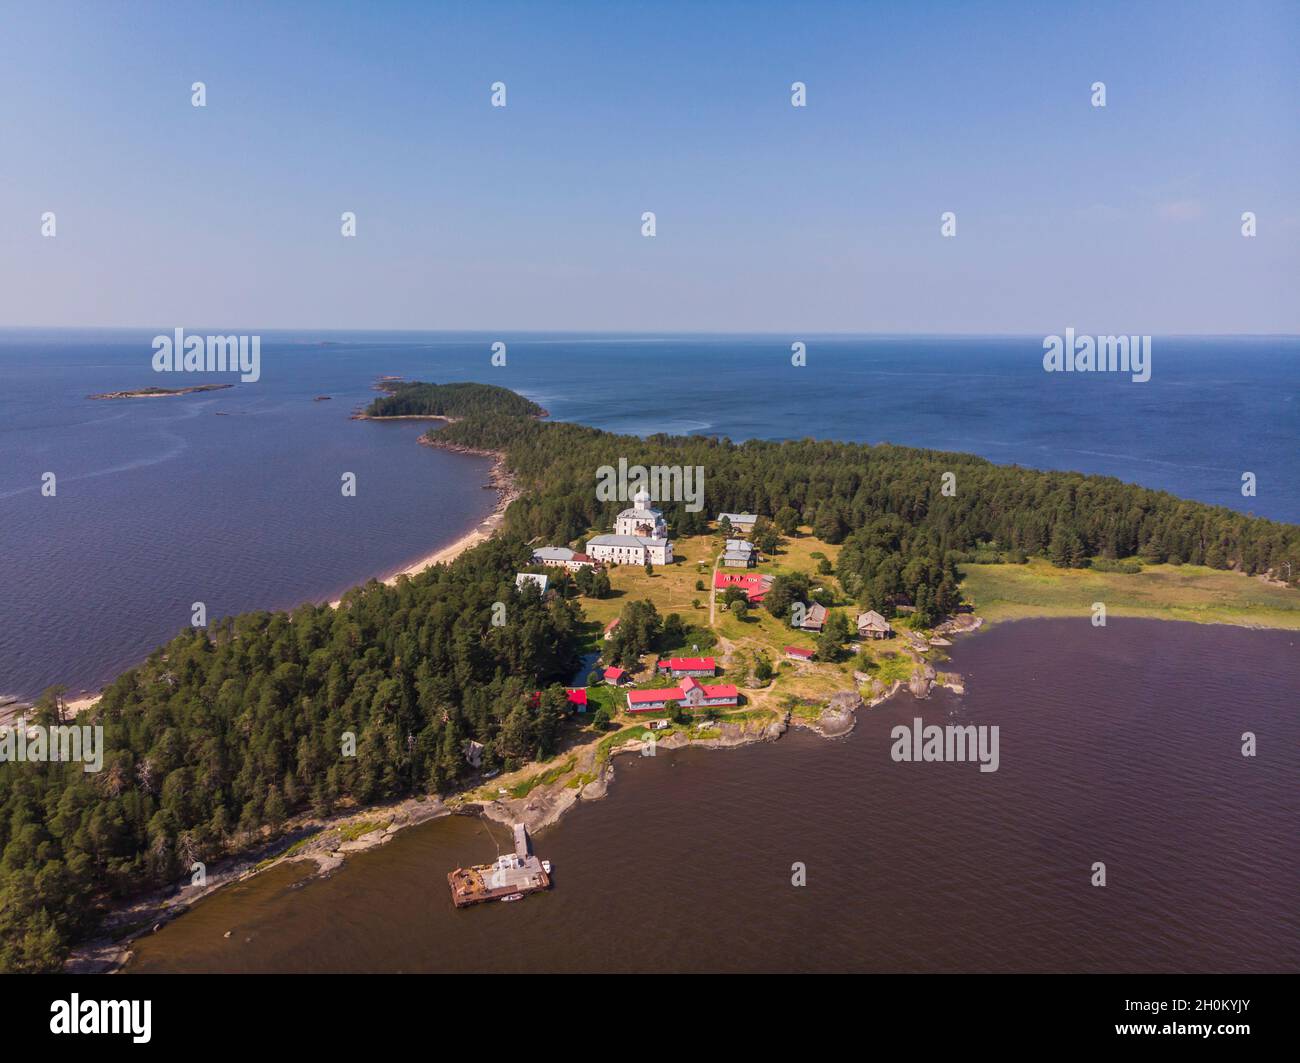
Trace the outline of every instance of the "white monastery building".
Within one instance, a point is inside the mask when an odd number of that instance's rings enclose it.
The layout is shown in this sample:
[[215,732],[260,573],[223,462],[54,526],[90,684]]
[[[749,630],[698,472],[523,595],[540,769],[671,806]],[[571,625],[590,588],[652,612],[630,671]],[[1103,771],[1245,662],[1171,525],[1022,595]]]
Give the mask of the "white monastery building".
[[587,542],[585,554],[593,560],[613,564],[670,564],[673,560],[672,542],[667,538],[667,526],[661,511],[651,507],[650,494],[643,489],[636,494],[633,507],[621,512],[615,521],[615,534],[594,536]]

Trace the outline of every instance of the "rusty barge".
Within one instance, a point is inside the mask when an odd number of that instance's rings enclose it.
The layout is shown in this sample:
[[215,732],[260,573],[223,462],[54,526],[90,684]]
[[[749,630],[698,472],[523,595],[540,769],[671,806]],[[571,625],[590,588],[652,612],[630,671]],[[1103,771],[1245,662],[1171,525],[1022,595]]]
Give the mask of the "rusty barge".
[[514,852],[499,855],[495,863],[454,869],[447,877],[453,903],[458,908],[491,901],[513,901],[523,899],[527,894],[548,889],[551,883],[549,861],[543,861],[533,854],[527,829],[523,824],[515,824],[514,829]]

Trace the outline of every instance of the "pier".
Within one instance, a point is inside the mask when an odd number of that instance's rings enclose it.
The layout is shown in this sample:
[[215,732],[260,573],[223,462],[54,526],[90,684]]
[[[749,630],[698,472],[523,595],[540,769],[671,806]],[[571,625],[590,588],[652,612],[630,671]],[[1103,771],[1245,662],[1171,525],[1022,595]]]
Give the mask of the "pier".
[[515,852],[499,855],[495,863],[455,869],[447,875],[453,904],[458,908],[496,900],[517,900],[528,894],[550,888],[550,877],[547,867],[531,852],[531,840],[524,824],[516,824],[513,829]]

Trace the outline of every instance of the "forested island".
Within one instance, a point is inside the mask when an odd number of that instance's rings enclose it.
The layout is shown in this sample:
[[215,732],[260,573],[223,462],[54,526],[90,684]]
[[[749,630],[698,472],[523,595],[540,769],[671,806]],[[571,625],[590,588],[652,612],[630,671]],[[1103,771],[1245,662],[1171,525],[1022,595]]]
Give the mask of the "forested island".
[[[626,501],[598,501],[594,471],[625,457],[629,464],[703,466],[705,512],[662,501],[674,536],[703,552],[719,540],[710,516],[721,511],[759,514],[754,536],[791,561],[763,622],[776,631],[783,602],[810,592],[805,563],[835,607],[870,608],[921,631],[963,608],[964,566],[1007,566],[1123,575],[1150,566],[1192,566],[1264,577],[1300,563],[1300,526],[1259,519],[1106,478],[999,466],[976,457],[910,448],[810,441],[736,443],[712,437],[624,437],[576,425],[540,421],[541,407],[506,389],[486,385],[397,383],[366,410],[366,415],[455,417],[427,436],[432,445],[500,453],[523,494],[508,508],[502,533],[446,564],[388,586],[375,581],[349,591],[338,605],[246,614],[183,632],[115,680],[79,722],[104,725],[104,770],[88,775],[75,763],[0,764],[0,970],[57,970],[71,943],[93,931],[101,912],[142,891],[187,882],[194,861],[213,862],[273,837],[292,819],[414,796],[450,795],[555,756],[578,730],[605,747],[629,736],[606,709],[576,718],[563,689],[593,647],[615,660],[685,650],[711,635],[699,600],[670,613],[654,604],[662,584],[687,595],[707,554],[698,551],[674,573],[620,573],[622,601],[609,598],[610,579],[559,577],[545,595],[515,583],[539,543],[570,543],[607,528]],[[61,689],[43,695],[30,722],[52,724],[67,715]],[[515,785],[517,793],[575,769],[567,761]],[[599,635],[611,614],[622,619],[608,644]],[[722,600],[733,624],[747,621],[737,602]],[[816,647],[831,660],[840,650],[831,636]],[[355,756],[340,756],[348,734],[355,736]]]
[[515,392],[495,386],[469,382],[442,384],[404,381],[384,377],[375,386],[386,394],[374,400],[359,416],[360,420],[405,417],[419,417],[455,419],[477,416],[537,417],[546,414],[543,408]]

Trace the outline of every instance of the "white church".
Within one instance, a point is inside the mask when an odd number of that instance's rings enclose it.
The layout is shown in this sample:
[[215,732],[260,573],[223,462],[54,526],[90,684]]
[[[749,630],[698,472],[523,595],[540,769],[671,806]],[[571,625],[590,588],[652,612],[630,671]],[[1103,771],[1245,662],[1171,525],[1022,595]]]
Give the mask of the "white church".
[[656,565],[670,564],[673,560],[672,542],[667,538],[667,526],[661,511],[651,507],[650,494],[643,489],[635,494],[633,507],[621,512],[615,521],[615,534],[594,536],[587,542],[585,553],[594,560],[612,564],[644,564],[648,561]]

